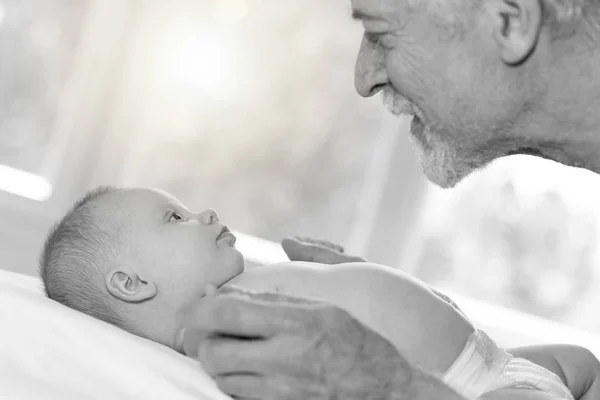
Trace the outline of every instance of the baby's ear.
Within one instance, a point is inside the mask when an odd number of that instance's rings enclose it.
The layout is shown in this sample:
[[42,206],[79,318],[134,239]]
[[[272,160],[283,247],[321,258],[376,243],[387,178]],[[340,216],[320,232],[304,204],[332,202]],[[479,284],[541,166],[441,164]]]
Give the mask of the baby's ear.
[[156,295],[157,291],[156,285],[152,282],[144,281],[140,276],[135,273],[120,268],[112,270],[107,274],[105,282],[107,289],[111,295],[121,300],[128,302],[141,302],[152,299]]

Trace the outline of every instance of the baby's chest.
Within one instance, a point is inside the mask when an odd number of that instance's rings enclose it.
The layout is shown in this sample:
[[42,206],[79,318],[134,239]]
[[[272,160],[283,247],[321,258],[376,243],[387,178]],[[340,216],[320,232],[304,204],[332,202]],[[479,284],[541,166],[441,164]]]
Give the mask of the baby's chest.
[[355,298],[356,291],[376,290],[375,285],[367,283],[364,279],[353,279],[353,274],[348,271],[334,269],[330,266],[319,266],[296,264],[283,264],[261,267],[244,273],[230,283],[252,290],[272,292],[286,294],[299,297],[305,297],[319,299],[344,307]]

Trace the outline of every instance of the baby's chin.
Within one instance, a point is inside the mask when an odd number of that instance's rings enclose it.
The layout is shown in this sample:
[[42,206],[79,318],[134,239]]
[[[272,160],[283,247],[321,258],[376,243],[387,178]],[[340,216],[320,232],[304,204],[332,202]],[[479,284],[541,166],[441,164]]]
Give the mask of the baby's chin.
[[238,285],[238,284],[242,279],[242,273],[239,273],[226,282],[221,285],[220,288],[225,287]]
[[236,282],[239,282],[243,274],[244,271],[243,268],[226,278],[215,284],[208,284],[205,289],[205,295],[211,294],[220,289],[225,288],[232,285],[236,286]]

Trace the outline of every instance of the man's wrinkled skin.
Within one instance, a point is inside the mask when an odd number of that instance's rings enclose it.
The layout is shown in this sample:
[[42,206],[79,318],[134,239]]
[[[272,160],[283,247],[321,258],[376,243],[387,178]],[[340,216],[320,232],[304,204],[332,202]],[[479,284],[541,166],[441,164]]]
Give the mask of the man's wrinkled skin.
[[365,31],[356,65],[356,88],[361,95],[367,97],[383,92],[389,110],[397,114],[405,112],[416,113],[425,126],[419,126],[411,134],[426,174],[431,181],[443,187],[452,187],[475,170],[502,156],[519,153],[539,155],[565,164],[600,172],[600,112],[600,68],[600,3],[587,0],[494,0],[485,2],[473,0],[351,0],[355,16],[363,25]]
[[[356,89],[364,97],[384,91],[387,108],[395,114],[409,113],[417,115],[411,135],[428,179],[443,187],[452,187],[475,170],[502,156],[520,153],[537,155],[569,165],[600,172],[600,67],[600,3],[588,0],[351,0],[353,11],[365,30],[356,65]],[[277,296],[229,294],[215,295],[188,318],[187,339],[202,334],[209,339],[197,356],[225,390],[242,394],[237,398],[284,399],[459,399],[445,385],[412,368],[375,333],[360,326],[346,313],[325,304],[306,305],[299,301],[285,301]],[[225,338],[214,333],[234,334]],[[238,338],[255,335],[252,340]]]
[[[186,331],[182,345],[185,354],[199,359],[208,373],[213,377],[221,390],[235,398],[252,399],[334,399],[363,400],[374,399],[461,399],[455,393],[424,373],[411,368],[390,343],[373,331],[365,327],[343,310],[322,302],[301,299],[274,293],[257,293],[230,286],[194,305],[190,315],[193,330]],[[435,397],[422,397],[431,395],[435,387]]]

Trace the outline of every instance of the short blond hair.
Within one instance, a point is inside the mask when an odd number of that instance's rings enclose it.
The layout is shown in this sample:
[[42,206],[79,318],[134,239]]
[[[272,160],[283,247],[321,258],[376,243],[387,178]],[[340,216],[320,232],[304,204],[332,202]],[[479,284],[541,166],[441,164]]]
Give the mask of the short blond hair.
[[40,273],[47,297],[71,308],[122,328],[124,327],[124,322],[115,306],[101,289],[104,284],[103,271],[107,268],[101,263],[111,263],[114,259],[115,233],[92,212],[89,205],[98,198],[117,191],[115,187],[100,187],[89,192],[73,206],[73,207],[50,231],[45,242],[40,260]]

